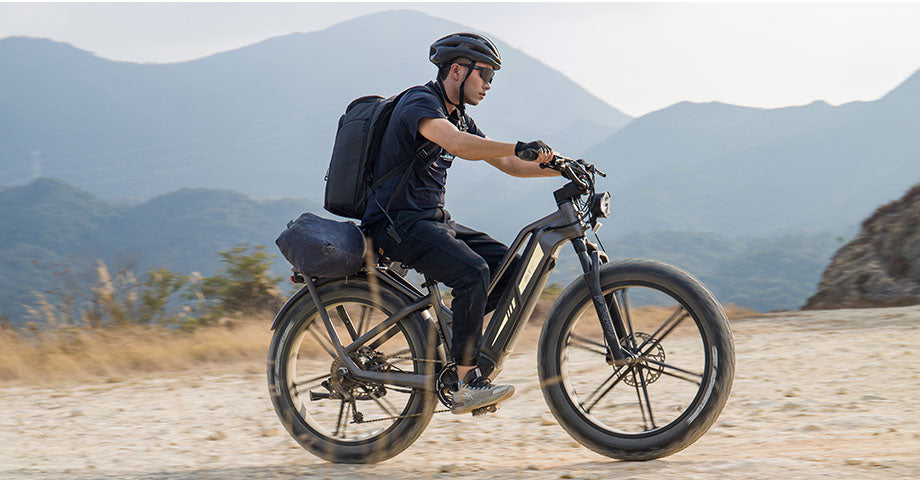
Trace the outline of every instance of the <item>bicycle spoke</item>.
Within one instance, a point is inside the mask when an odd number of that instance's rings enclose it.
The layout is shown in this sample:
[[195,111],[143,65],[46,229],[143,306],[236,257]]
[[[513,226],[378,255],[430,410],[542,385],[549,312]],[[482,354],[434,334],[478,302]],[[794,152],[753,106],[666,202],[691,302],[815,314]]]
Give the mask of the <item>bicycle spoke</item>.
[[639,407],[642,414],[643,424],[643,428],[645,431],[649,431],[648,424],[648,419],[642,400],[642,396],[640,392],[639,381],[638,381],[636,372],[633,370],[631,370],[632,373],[633,383],[635,386]]
[[[606,345],[589,339],[584,337],[572,334],[569,338],[576,341],[574,342],[570,341],[568,345],[580,348],[597,354],[606,356],[607,352]],[[601,350],[596,349],[590,347],[597,347]]]
[[619,373],[620,375],[593,401],[590,406],[585,407],[584,403],[582,406],[585,410],[586,413],[590,413],[591,409],[624,378],[626,373],[632,370],[630,367],[622,372],[620,372],[625,367],[621,366],[616,369],[592,394],[587,397],[585,403],[601,390],[607,383],[609,381]]
[[[663,367],[662,373],[670,376],[700,385],[702,380],[703,375],[680,368],[646,357],[644,360],[649,363]],[[683,377],[670,372],[666,369],[671,369],[689,376],[692,378]],[[653,369],[643,365],[643,367],[651,371],[657,371],[657,369]]]
[[396,416],[396,412],[395,414],[392,409],[391,409],[377,398],[373,398],[373,401],[389,416]]
[[[641,352],[640,356],[645,356],[654,348],[682,322],[689,314],[681,304],[677,309],[653,334],[637,347],[637,350]],[[647,349],[643,352],[643,348],[650,342],[654,343]],[[664,333],[659,337],[659,335],[664,329]],[[679,314],[683,311],[683,315]]]
[[331,348],[332,342],[326,337],[314,330],[316,323],[314,322],[307,330],[314,338],[319,344],[333,359],[337,358],[335,351]]
[[401,331],[398,324],[392,327],[370,344],[367,346],[372,350],[377,350],[381,345]]
[[358,338],[358,334],[354,327],[350,317],[344,307],[340,305],[335,308],[341,320],[347,329],[352,341]]
[[[407,347],[408,348],[404,348],[392,353],[387,354],[390,358],[395,357],[411,354],[411,350]],[[397,360],[405,360],[401,358]]]
[[[386,397],[382,397],[378,399],[382,402],[385,403],[388,408],[384,408],[388,412],[394,412],[398,410],[399,409],[390,402]],[[395,413],[388,413],[391,415],[395,415]]]
[[342,431],[342,435],[344,435],[344,431],[342,421],[346,408],[346,400],[342,399],[336,424],[336,429],[333,435],[338,437],[340,434],[340,430]]
[[365,334],[365,328],[367,324],[369,309],[367,306],[362,306],[361,316],[359,322],[357,329],[357,333],[359,336]]
[[627,287],[614,293],[618,293],[620,297],[619,303],[622,307],[623,312],[627,323],[629,343],[634,348],[636,340],[634,336],[634,330],[632,322],[627,291]]
[[635,370],[639,378],[641,385],[642,392],[644,396],[646,404],[646,408],[648,413],[649,420],[653,429],[657,428],[654,421],[654,416],[652,411],[651,404],[646,382],[645,377],[641,369],[637,368]]
[[299,394],[301,389],[309,386],[316,381],[321,380],[328,378],[332,374],[327,373],[315,377],[302,381],[304,382],[297,381],[293,382],[293,387],[295,391]]

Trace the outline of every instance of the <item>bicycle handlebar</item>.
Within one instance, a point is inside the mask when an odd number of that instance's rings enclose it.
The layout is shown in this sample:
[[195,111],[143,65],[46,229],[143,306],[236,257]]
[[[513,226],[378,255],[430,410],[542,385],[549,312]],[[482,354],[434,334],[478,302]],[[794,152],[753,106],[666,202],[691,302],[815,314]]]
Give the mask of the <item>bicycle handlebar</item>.
[[582,190],[588,190],[589,186],[585,181],[586,178],[590,178],[590,174],[596,174],[602,177],[606,177],[605,173],[592,164],[588,163],[582,159],[574,159],[560,155],[554,154],[553,159],[549,162],[540,165],[540,168],[550,168],[561,172],[564,177],[572,181]]

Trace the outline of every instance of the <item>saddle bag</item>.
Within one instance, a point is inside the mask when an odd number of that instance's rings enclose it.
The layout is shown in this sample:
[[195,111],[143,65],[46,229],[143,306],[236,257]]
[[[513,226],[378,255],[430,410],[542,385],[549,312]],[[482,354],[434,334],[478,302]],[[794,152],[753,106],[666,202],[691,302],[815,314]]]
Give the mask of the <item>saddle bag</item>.
[[310,213],[304,213],[296,220],[288,224],[288,228],[282,232],[275,242],[282,254],[297,271],[313,277],[338,278],[349,276],[358,272],[364,264],[365,238],[360,229],[352,222],[341,222],[322,218]]

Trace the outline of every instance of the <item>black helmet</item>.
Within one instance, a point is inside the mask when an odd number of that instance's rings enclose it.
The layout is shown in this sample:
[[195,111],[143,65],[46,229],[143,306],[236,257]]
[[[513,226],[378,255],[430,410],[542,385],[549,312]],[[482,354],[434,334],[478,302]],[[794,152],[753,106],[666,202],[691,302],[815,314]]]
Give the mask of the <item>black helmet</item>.
[[437,40],[430,46],[429,60],[439,67],[459,57],[465,57],[472,60],[490,64],[496,70],[501,69],[501,58],[497,49],[491,40],[479,34],[462,32],[448,35]]

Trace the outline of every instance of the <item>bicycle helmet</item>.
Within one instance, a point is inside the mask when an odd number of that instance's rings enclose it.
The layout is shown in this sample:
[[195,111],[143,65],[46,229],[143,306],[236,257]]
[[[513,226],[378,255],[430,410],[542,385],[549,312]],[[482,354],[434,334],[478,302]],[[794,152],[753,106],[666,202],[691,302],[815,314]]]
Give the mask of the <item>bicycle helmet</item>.
[[440,67],[458,57],[465,57],[472,60],[490,64],[496,70],[501,69],[501,57],[494,43],[486,37],[473,33],[460,32],[448,35],[437,40],[430,46],[429,58],[432,63]]
[[[494,43],[484,36],[475,33],[461,32],[445,36],[437,40],[430,46],[429,55],[429,60],[440,69],[455,59],[461,57],[468,58],[473,61],[487,63],[496,71],[501,68],[501,57]],[[447,96],[445,88],[439,74],[437,81],[444,95],[445,100],[459,109],[460,118],[464,125],[465,105],[463,92],[466,81],[472,73],[473,69],[468,69],[467,74],[461,82],[459,88],[459,103],[455,103]]]

